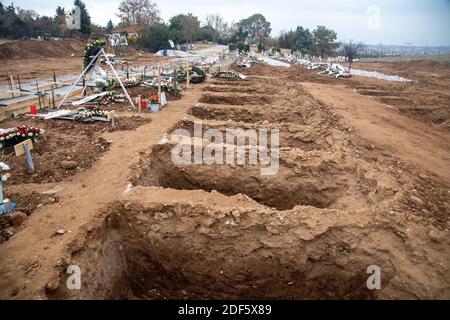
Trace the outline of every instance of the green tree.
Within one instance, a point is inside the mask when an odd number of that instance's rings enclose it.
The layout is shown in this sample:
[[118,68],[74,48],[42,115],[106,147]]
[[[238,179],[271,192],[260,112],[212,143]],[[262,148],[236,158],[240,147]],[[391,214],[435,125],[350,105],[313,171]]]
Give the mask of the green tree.
[[10,5],[6,7],[6,13],[15,14],[16,12],[16,10],[14,4],[15,3],[11,3]]
[[208,41],[215,42],[217,38],[218,40],[219,34],[219,33],[217,30],[210,26],[205,26],[201,28],[196,38],[201,41]]
[[56,17],[61,17],[65,16],[65,11],[64,7],[58,6],[57,5],[56,12]]
[[65,31],[66,29],[66,16],[65,9],[62,7],[58,6],[56,9],[55,19],[54,17],[55,23],[54,30],[59,33],[61,33]]
[[296,34],[294,31],[290,30],[291,31],[283,32],[281,33],[278,39],[278,47],[283,48],[291,49],[295,49],[297,40]]
[[271,23],[267,21],[265,17],[261,14],[254,14],[248,18],[240,21],[237,25],[237,39],[242,41],[246,40],[253,44],[256,43],[262,43],[270,36],[271,30]]
[[74,5],[79,7],[80,8],[81,16],[81,30],[80,28],[81,33],[87,34],[87,35],[91,33],[91,18],[86,8],[86,6],[84,2],[80,0],[74,0]]
[[337,49],[340,45],[337,41],[337,33],[333,30],[329,29],[324,26],[318,26],[313,32],[313,44],[315,53],[319,55],[322,58],[335,54]]
[[180,14],[175,16],[170,19],[170,23],[169,27],[172,31],[177,42],[183,41],[192,43],[195,36],[199,33],[200,29],[200,22],[196,16],[194,16],[190,13],[186,14]]
[[110,19],[107,24],[106,28],[106,32],[110,34],[113,31],[114,27],[112,20]]
[[311,52],[313,48],[313,36],[309,29],[307,27],[306,29],[300,26],[297,28],[295,32],[296,36],[296,41],[295,45],[293,49],[298,50],[303,54],[307,54]]
[[142,29],[139,37],[138,42],[139,47],[148,50],[152,52],[156,52],[169,46],[169,40],[173,39],[173,33],[171,29],[164,24],[155,24]]

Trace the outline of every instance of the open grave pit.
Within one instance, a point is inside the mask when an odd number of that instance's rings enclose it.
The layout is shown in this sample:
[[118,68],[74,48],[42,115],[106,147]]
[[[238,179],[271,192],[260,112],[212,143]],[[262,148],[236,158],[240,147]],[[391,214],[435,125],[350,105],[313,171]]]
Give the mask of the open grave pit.
[[[347,157],[344,161],[339,155],[315,151],[309,152],[288,148],[279,150],[280,158],[276,172],[272,175],[264,175],[261,169],[265,166],[260,163],[250,164],[249,157],[251,150],[246,148],[243,163],[222,164],[212,163],[195,164],[193,160],[194,146],[190,145],[186,147],[190,154],[191,163],[181,164],[173,160],[173,155],[184,156],[183,151],[178,144],[169,144],[155,146],[150,155],[144,157],[139,165],[139,169],[132,181],[133,185],[153,186],[183,190],[203,190],[208,192],[215,190],[223,194],[230,196],[241,193],[268,207],[275,208],[279,210],[288,210],[298,205],[311,206],[322,208],[350,209],[355,208],[374,208],[390,201],[398,192],[396,181],[390,177],[386,177],[363,161]],[[207,154],[213,154],[213,159],[225,159],[225,154],[233,145],[213,145],[213,152],[206,146],[202,147],[200,155]],[[217,148],[221,149],[222,155],[218,153]]]

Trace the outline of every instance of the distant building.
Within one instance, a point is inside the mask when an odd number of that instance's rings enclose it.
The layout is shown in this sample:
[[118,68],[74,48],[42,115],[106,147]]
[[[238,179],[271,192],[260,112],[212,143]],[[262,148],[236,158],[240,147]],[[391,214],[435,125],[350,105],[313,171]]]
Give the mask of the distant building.
[[81,11],[79,7],[77,6],[75,6],[72,13],[69,13],[66,17],[66,25],[67,29],[72,30],[80,30],[81,28]]

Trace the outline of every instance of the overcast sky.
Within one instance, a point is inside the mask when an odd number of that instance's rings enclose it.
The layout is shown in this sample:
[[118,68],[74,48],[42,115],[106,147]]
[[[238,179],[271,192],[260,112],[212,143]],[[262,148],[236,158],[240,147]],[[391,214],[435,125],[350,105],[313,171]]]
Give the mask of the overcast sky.
[[[450,45],[450,0],[270,0],[227,0],[223,1],[207,0],[156,0],[162,17],[166,21],[173,15],[190,12],[197,16],[202,22],[208,13],[220,13],[228,22],[237,21],[256,13],[264,14],[272,25],[272,35],[278,35],[280,31],[295,28],[298,24],[312,29],[318,25],[324,25],[335,29],[338,33],[339,40],[347,40],[362,41],[367,44],[379,44]],[[105,25],[110,18],[116,23],[120,20],[115,16],[120,0],[84,0],[94,23]],[[58,0],[54,1],[32,0],[14,0],[16,7],[35,9],[39,14],[54,15],[55,8],[59,5],[70,9],[74,0]],[[9,4],[11,0],[0,0],[4,4]]]

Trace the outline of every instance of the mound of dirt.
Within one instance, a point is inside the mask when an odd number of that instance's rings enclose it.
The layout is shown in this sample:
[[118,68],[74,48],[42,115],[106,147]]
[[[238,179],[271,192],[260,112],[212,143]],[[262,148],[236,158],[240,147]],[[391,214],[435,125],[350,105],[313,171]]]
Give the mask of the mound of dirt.
[[57,58],[69,57],[73,54],[76,56],[81,56],[85,46],[86,42],[82,40],[66,40],[62,41],[46,40],[17,40],[19,41],[8,42],[0,45],[0,59],[31,59],[36,58],[59,57]]
[[416,60],[402,61],[394,64],[395,66],[398,70],[412,71],[421,70],[419,71],[433,72],[437,72],[441,71],[446,68],[450,71],[450,66],[430,59],[424,59],[420,60]]

